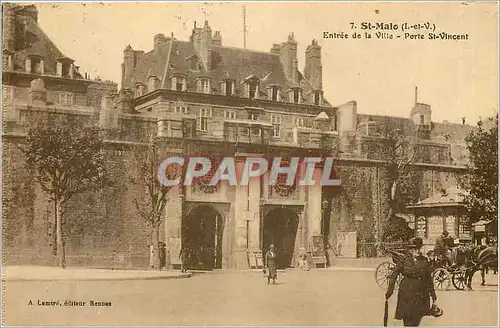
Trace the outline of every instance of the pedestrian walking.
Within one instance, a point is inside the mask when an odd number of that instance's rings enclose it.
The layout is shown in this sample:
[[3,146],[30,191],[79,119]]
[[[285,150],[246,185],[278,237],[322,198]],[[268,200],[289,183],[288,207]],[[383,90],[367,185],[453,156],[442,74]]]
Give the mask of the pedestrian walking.
[[[435,292],[431,274],[432,270],[431,264],[426,257],[422,255],[421,250],[423,243],[422,239],[417,237],[410,240],[409,251],[405,256],[403,260],[398,263],[392,273],[389,279],[389,285],[385,296],[387,301],[393,293],[396,280],[400,273],[403,277],[399,286],[397,305],[394,319],[403,320],[404,326],[414,327],[419,326],[423,316],[430,315],[437,317],[442,315],[442,311],[436,305],[437,297]],[[432,308],[430,302],[431,297],[433,301]]]
[[277,265],[276,260],[277,256],[275,250],[274,245],[270,244],[269,250],[266,254],[265,259],[265,266],[267,274],[267,280],[269,285],[271,278],[273,282],[274,285],[277,278]]

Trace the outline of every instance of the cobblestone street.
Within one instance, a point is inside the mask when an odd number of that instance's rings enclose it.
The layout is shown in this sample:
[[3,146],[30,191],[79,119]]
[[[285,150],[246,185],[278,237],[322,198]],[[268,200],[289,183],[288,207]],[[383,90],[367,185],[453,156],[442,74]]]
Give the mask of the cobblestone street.
[[[15,325],[241,325],[382,325],[384,298],[384,292],[374,281],[373,271],[336,271],[319,269],[306,272],[291,270],[279,273],[277,285],[267,285],[265,278],[258,272],[220,272],[197,274],[191,278],[174,280],[31,282],[7,282],[5,287],[4,324]],[[444,312],[444,316],[438,319],[427,317],[421,322],[423,326],[493,325],[497,323],[497,305],[498,276],[487,275],[487,286],[479,286],[480,277],[478,273],[474,283],[475,290],[471,292],[452,290],[438,293],[438,301]],[[62,303],[67,300],[88,302],[86,307],[44,306],[37,306],[38,301],[58,301]],[[112,307],[88,307],[90,300],[112,302]],[[390,319],[394,316],[396,293],[389,303]],[[403,325],[400,321],[390,320],[388,325]]]

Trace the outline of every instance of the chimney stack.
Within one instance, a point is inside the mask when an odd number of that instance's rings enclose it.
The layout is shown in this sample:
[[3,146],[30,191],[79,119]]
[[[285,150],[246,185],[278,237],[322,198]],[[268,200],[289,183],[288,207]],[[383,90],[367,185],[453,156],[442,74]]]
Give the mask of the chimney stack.
[[168,42],[169,38],[165,37],[165,35],[163,34],[156,34],[154,37],[154,48],[156,51],[159,47],[167,42]]
[[211,66],[211,48],[213,44],[212,30],[206,20],[203,28],[197,28],[195,22],[191,37],[191,41],[197,53],[200,57],[205,67],[209,70]]
[[[294,35],[292,32],[288,37],[287,41],[281,44],[279,53],[280,55],[280,59],[284,69],[286,75],[289,80],[297,84],[298,67],[297,52],[297,43],[294,39]],[[275,49],[273,45],[273,50]]]
[[321,51],[321,47],[319,46],[317,41],[313,39],[311,45],[308,46],[305,52],[305,61],[304,76],[312,85],[315,90],[322,90],[322,74]]

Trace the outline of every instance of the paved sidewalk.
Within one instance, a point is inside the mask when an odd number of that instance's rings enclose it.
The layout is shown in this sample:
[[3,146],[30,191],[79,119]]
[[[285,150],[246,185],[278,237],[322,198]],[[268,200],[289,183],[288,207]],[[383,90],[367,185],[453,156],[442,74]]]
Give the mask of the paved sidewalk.
[[169,279],[188,278],[192,276],[192,273],[182,273],[178,271],[169,270],[163,271],[133,270],[90,269],[83,268],[69,267],[63,269],[55,267],[37,266],[6,266],[2,268],[2,280],[5,281],[97,281],[120,280],[144,280]]
[[390,258],[383,257],[375,258],[340,258],[336,257],[331,260],[331,268],[339,268],[337,269],[347,268],[356,269],[354,268],[363,269],[369,269],[374,270],[380,263],[388,261],[393,262]]

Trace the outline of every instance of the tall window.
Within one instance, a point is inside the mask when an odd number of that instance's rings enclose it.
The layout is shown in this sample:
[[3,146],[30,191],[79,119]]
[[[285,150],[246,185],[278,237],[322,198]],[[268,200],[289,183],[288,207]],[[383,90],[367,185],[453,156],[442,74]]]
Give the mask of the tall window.
[[71,93],[64,92],[59,94],[59,103],[60,105],[69,106],[74,105],[74,95],[75,94]]
[[421,114],[420,117],[420,123],[421,125],[425,124],[425,119],[423,114]]
[[208,129],[208,118],[212,116],[212,112],[211,109],[201,108],[199,111],[197,118],[197,129],[201,131],[207,131]]
[[282,120],[281,116],[277,115],[271,115],[271,124],[273,125],[272,132],[272,136],[275,137],[279,138],[280,136],[280,127]]

